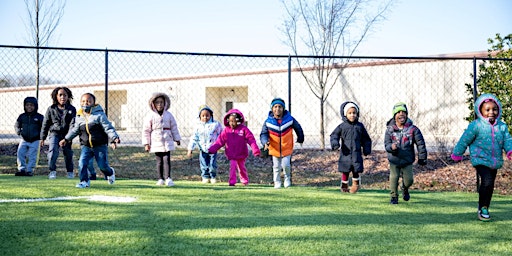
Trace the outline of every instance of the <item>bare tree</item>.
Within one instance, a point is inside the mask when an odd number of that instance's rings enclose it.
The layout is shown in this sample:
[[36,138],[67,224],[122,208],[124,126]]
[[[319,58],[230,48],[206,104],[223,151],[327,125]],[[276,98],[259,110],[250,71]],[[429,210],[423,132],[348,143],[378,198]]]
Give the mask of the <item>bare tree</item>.
[[[320,133],[322,150],[325,146],[324,105],[332,89],[336,85],[344,67],[348,64],[349,58],[339,58],[343,56],[352,56],[358,47],[374,26],[384,19],[387,12],[391,7],[393,0],[379,1],[363,0],[282,0],[287,13],[282,30],[286,38],[284,43],[288,45],[296,57],[298,67],[303,77],[307,83],[312,93],[319,99],[320,107]],[[298,57],[299,53],[316,56],[306,61]]]
[[54,34],[63,16],[66,3],[66,0],[25,0],[25,3],[28,16],[28,21],[26,25],[28,33],[28,40],[29,45],[36,46],[35,60],[36,64],[36,76],[35,80],[36,86],[36,98],[38,98],[39,91],[40,77],[39,73],[42,66],[47,55],[45,51],[41,51],[38,47],[46,47],[50,45],[54,36]]

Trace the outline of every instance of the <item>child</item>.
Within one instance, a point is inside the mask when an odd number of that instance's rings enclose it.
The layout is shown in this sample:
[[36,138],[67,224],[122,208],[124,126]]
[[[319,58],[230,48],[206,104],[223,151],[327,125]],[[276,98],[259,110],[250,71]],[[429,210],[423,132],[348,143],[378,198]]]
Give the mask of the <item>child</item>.
[[112,149],[116,149],[116,144],[120,142],[119,136],[104,112],[101,106],[95,103],[95,96],[90,93],[86,93],[81,96],[81,108],[78,112],[72,127],[65,137],[59,144],[63,147],[70,143],[75,137],[79,135],[81,147],[81,153],[79,161],[80,177],[80,182],[75,186],[78,188],[85,188],[90,187],[90,179],[88,173],[88,166],[92,158],[95,158],[99,168],[107,179],[109,184],[114,184],[115,180],[115,170],[109,166],[108,159],[108,147],[107,145],[110,141]]
[[170,174],[170,151],[175,150],[174,141],[178,145],[180,145],[181,136],[180,136],[175,118],[168,110],[171,104],[170,99],[165,93],[154,93],[149,101],[149,106],[151,111],[144,119],[142,134],[142,142],[145,146],[145,151],[154,152],[156,157],[156,164],[158,180],[156,184],[157,185],[175,186]]
[[213,111],[206,105],[201,105],[199,112],[199,119],[195,127],[195,129],[190,139],[187,156],[192,157],[192,152],[196,146],[198,147],[200,152],[199,157],[202,182],[205,183],[211,182],[211,184],[216,184],[217,154],[209,154],[208,151],[209,147],[215,142],[222,131],[222,127],[220,123],[213,119]]
[[471,162],[476,170],[477,174],[481,181],[481,185],[478,189],[479,196],[478,207],[478,218],[483,221],[489,221],[491,218],[489,212],[489,208],[492,198],[497,170],[502,167],[503,163],[502,151],[505,150],[507,159],[512,160],[512,138],[509,132],[507,124],[503,123],[500,119],[502,115],[502,105],[495,95],[491,94],[483,94],[475,100],[474,108],[477,118],[469,124],[467,128],[454,148],[451,158],[456,161],[462,161],[462,157],[468,146],[470,151]]
[[235,186],[237,179],[237,172],[239,172],[241,182],[244,186],[248,186],[249,180],[245,163],[246,159],[248,156],[247,144],[251,146],[254,156],[259,156],[260,152],[253,133],[244,125],[245,119],[241,111],[237,109],[231,109],[224,117],[224,124],[226,127],[222,132],[214,144],[212,144],[208,150],[210,154],[216,153],[221,147],[225,146],[225,153],[230,162],[229,186]]
[[[340,154],[338,162],[338,171],[342,173],[341,178],[341,192],[357,193],[359,189],[359,174],[364,171],[362,155],[368,156],[371,152],[372,141],[367,131],[362,123],[358,121],[359,115],[359,108],[356,103],[349,101],[343,103],[340,107],[340,113],[342,117],[342,123],[337,126],[330,136],[330,141],[332,150],[336,150],[340,149]],[[352,185],[349,191],[348,187],[350,171],[352,174]]]
[[44,116],[37,112],[38,110],[38,103],[36,97],[26,97],[24,100],[24,113],[20,114],[15,124],[15,128],[17,135],[21,136],[17,152],[17,158],[18,172],[15,173],[15,176],[33,176],[33,171],[36,165],[37,158],[40,142],[39,140]]
[[[53,100],[53,104],[48,108],[44,118],[41,134],[41,146],[43,146],[45,140],[49,135],[49,149],[47,154],[49,170],[49,179],[56,179],[56,164],[59,153],[59,143],[69,131],[72,120],[76,117],[76,109],[71,104],[73,97],[72,92],[66,87],[57,87],[52,91],[51,96]],[[71,143],[68,143],[62,147],[67,173],[67,177],[71,179],[74,178],[73,152],[71,148]]]
[[426,165],[427,156],[427,152],[424,139],[419,128],[414,125],[412,121],[408,117],[408,111],[405,103],[399,102],[393,106],[393,118],[388,121],[384,142],[390,166],[390,184],[391,204],[398,204],[398,180],[402,174],[402,192],[404,201],[409,201],[410,197],[408,189],[413,183],[413,169],[412,165],[415,160],[415,152],[414,145],[415,143],[418,151],[418,165]]
[[273,167],[273,174],[274,188],[278,189],[281,188],[281,168],[284,173],[284,188],[291,186],[291,165],[290,163],[294,145],[293,130],[297,135],[297,142],[301,144],[304,142],[304,136],[303,131],[299,123],[285,108],[285,103],[283,99],[279,98],[276,98],[271,101],[270,107],[271,109],[266,120],[263,125],[260,135],[260,140],[265,150],[269,149],[269,155],[272,155]]

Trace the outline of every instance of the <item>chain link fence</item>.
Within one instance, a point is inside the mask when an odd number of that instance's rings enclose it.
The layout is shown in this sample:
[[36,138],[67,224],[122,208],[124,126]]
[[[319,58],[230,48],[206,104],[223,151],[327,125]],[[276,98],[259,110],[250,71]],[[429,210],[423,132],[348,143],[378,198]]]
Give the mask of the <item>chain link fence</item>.
[[[43,114],[52,102],[50,94],[55,87],[65,86],[71,89],[74,97],[72,103],[78,110],[80,97],[83,93],[90,92],[96,95],[97,101],[104,109],[120,135],[123,146],[142,151],[141,138],[142,120],[149,110],[148,100],[153,92],[166,92],[171,98],[170,111],[176,118],[182,138],[181,149],[187,146],[200,105],[207,104],[214,110],[214,118],[220,120],[229,109],[238,108],[244,113],[248,126],[258,139],[260,131],[270,109],[270,102],[275,96],[286,100],[287,108],[303,127],[306,139],[302,147],[316,149],[329,148],[329,135],[341,121],[339,106],[345,101],[355,101],[361,108],[360,119],[366,127],[374,143],[373,150],[383,150],[383,138],[386,123],[391,117],[392,106],[397,102],[405,102],[409,109],[409,116],[423,132],[430,150],[437,151],[449,151],[468,123],[463,119],[470,114],[466,101],[469,96],[465,84],[474,84],[476,65],[487,57],[485,51],[476,56],[417,58],[397,58],[366,57],[346,58],[338,57],[237,55],[85,49],[40,48],[39,85],[35,84],[37,75],[34,47],[12,46],[0,46],[0,104],[2,111],[0,118],[0,143],[17,145],[19,139],[14,130],[14,124],[19,114],[23,113],[23,99],[28,96],[37,96],[39,103],[39,113]],[[329,58],[333,64],[329,74],[315,71],[319,58]],[[325,83],[319,87],[306,83],[307,79],[316,80],[320,76]]]

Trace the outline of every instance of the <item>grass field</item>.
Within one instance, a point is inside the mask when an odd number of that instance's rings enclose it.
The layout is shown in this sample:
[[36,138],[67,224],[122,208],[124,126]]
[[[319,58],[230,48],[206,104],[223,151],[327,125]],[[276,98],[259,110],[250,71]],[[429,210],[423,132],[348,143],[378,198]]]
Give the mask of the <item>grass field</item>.
[[342,194],[334,187],[299,186],[276,190],[271,185],[255,184],[231,187],[224,182],[213,185],[192,181],[178,180],[175,187],[156,187],[153,180],[141,179],[118,179],[113,186],[102,180],[92,181],[90,189],[78,189],[74,187],[78,180],[62,178],[48,180],[46,176],[20,177],[2,174],[0,178],[0,255],[7,255],[512,255],[512,203],[510,196],[495,195],[490,209],[493,220],[489,222],[478,221],[476,211],[477,193],[411,191],[411,201],[390,206],[388,190],[363,190],[357,194]]

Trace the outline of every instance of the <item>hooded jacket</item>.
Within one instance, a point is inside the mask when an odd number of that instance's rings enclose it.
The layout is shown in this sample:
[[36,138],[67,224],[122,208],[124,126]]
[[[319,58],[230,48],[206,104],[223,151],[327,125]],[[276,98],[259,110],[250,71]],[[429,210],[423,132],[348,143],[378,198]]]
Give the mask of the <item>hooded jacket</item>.
[[65,138],[69,142],[78,135],[79,135],[80,144],[91,148],[97,146],[104,145],[112,142],[119,137],[111,123],[108,119],[100,105],[94,105],[91,109],[90,114],[87,114],[80,108],[76,117],[72,123],[71,128]]
[[[207,122],[202,122],[199,117],[196,122],[196,124],[188,145],[188,150],[193,150],[197,146],[200,151],[207,153],[209,148],[217,139],[222,131],[222,126],[216,119],[215,121],[212,114],[211,117]],[[199,111],[199,115],[203,109],[206,109],[213,113],[210,108],[204,108]]]
[[68,102],[65,106],[63,110],[59,109],[57,104],[53,104],[48,108],[46,113],[44,117],[43,125],[41,131],[40,139],[43,140],[47,139],[48,134],[52,134],[61,136],[65,136],[68,132],[71,126],[71,124],[76,115],[76,108]]
[[38,100],[34,97],[28,97],[24,99],[23,106],[27,103],[32,103],[34,106],[34,111],[30,112],[25,111],[24,113],[19,115],[15,124],[15,128],[16,134],[21,136],[26,142],[33,142],[39,140],[44,117],[42,114],[38,113]]
[[[216,153],[221,147],[225,146],[225,154],[229,160],[233,160],[246,159],[248,156],[248,150],[247,145],[250,145],[254,156],[260,156],[260,149],[259,149],[253,133],[244,125],[245,119],[241,111],[237,109],[232,109],[223,117],[225,127],[216,141],[212,144],[208,150],[210,154]],[[229,116],[235,112],[240,118],[238,126],[234,128],[230,128],[228,120]]]
[[[371,152],[372,141],[368,133],[363,124],[356,119],[354,122],[350,122],[344,114],[344,108],[347,104],[351,103],[357,106],[354,102],[344,102],[340,107],[340,111],[342,119],[342,123],[337,126],[330,136],[330,142],[332,150],[340,149],[340,154],[338,162],[338,171],[343,172],[349,172],[352,165],[354,167],[354,171],[360,173],[364,171],[362,154],[369,155]],[[359,117],[359,111],[358,113],[358,119]]]
[[[177,125],[177,123],[174,117],[168,110],[171,104],[170,99],[166,93],[154,93],[148,102],[151,111],[144,117],[142,132],[142,145],[150,145],[150,152],[167,152],[175,149],[174,142],[177,141],[181,141],[181,137]],[[153,102],[157,97],[162,97],[165,103],[162,115],[159,114]]]
[[287,110],[283,110],[283,115],[281,119],[276,119],[272,111],[269,111],[268,117],[263,125],[262,130],[260,134],[260,140],[263,146],[268,142],[270,142],[269,149],[269,154],[276,157],[283,157],[291,155],[293,151],[294,144],[293,131],[297,134],[297,143],[304,143],[304,134],[302,128],[298,122],[295,118],[293,118]]
[[[426,145],[420,129],[413,124],[412,120],[408,118],[404,125],[403,129],[399,129],[394,118],[392,118],[387,123],[387,127],[385,135],[384,144],[387,154],[389,162],[401,168],[413,164],[415,160],[415,150],[414,145],[416,145],[418,152],[418,159],[425,160],[427,159],[427,154]],[[393,151],[392,146],[393,142],[397,144],[397,149]]]
[[[472,166],[483,165],[493,169],[498,169],[502,167],[503,163],[503,151],[508,152],[512,150],[512,140],[507,124],[501,121],[502,111],[502,106],[500,101],[492,94],[483,94],[475,100],[474,109],[477,116],[476,120],[472,121],[464,132],[453,150],[453,155],[462,156],[466,150],[468,145]],[[480,110],[480,106],[487,100],[491,100],[495,101],[498,107],[498,114],[493,125],[489,122],[488,118],[484,118]]]

